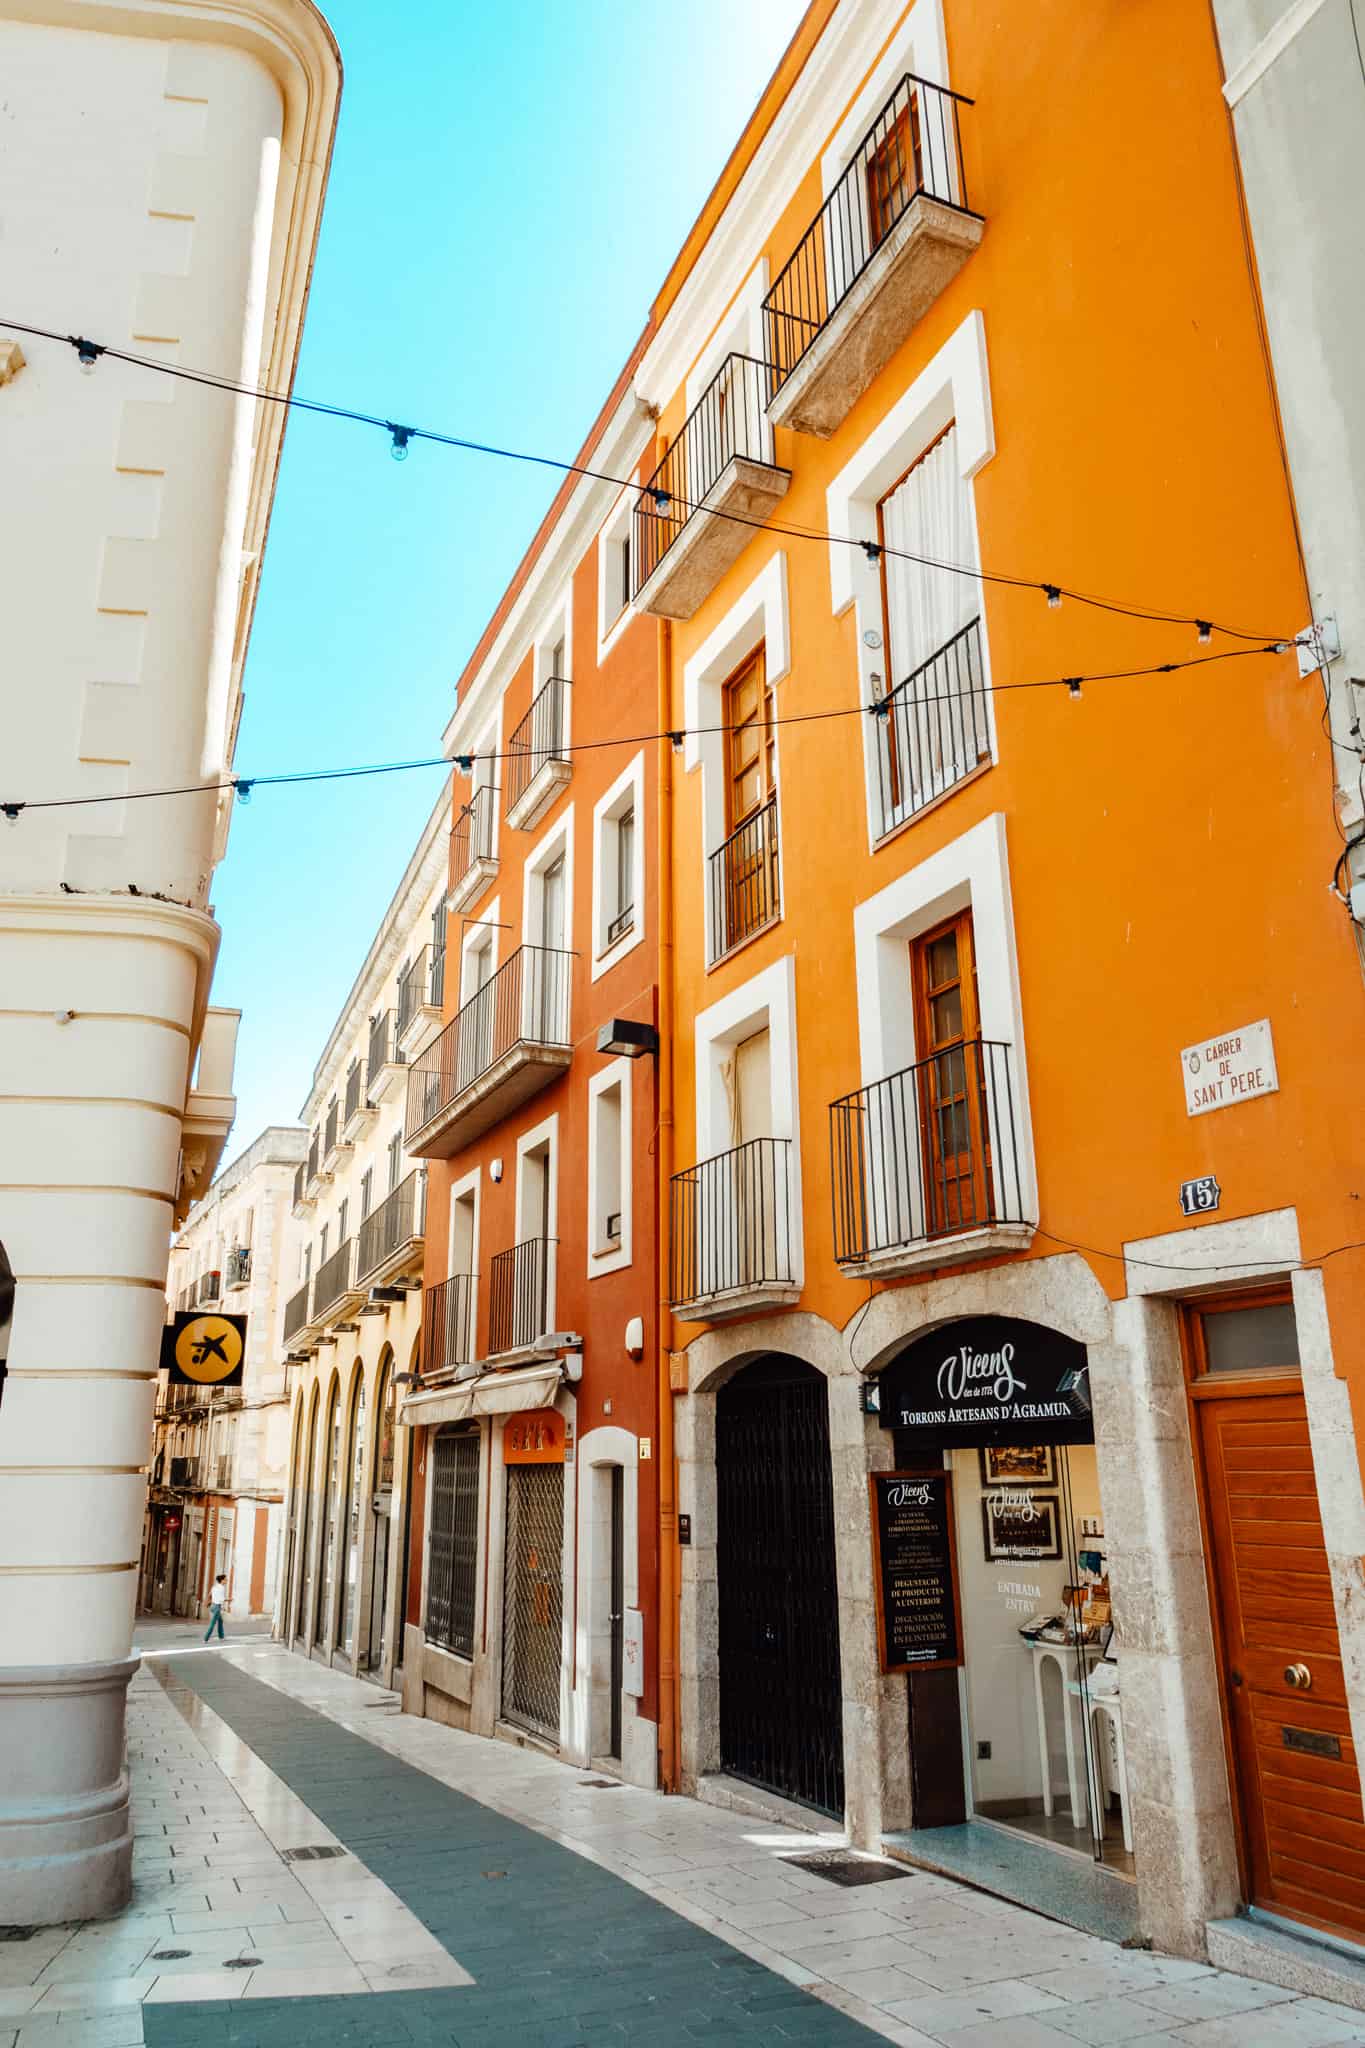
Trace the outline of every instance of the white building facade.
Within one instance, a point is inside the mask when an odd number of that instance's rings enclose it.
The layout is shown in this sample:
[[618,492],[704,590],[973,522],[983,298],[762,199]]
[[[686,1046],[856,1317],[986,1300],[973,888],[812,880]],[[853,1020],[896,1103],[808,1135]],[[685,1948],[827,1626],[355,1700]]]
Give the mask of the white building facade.
[[283,1524],[288,1451],[288,1388],[276,1337],[283,1306],[282,1258],[296,1168],[306,1155],[307,1133],[297,1127],[271,1126],[222,1173],[188,1218],[172,1247],[167,1285],[168,1321],[179,1312],[206,1310],[246,1318],[242,1385],[219,1389],[169,1384],[163,1371],[159,1379],[143,1543],[141,1606],[146,1610],[197,1616],[203,1612],[213,1575],[227,1579],[227,1616],[236,1619],[272,1614]]
[[[215,1169],[231,1120],[235,1015],[208,1008],[218,937],[209,892],[228,829],[240,686],[283,431],[283,411],[95,354],[86,377],[71,346],[0,328],[0,421],[6,485],[0,523],[5,695],[0,828],[0,1233],[15,1271],[16,1299],[4,1402],[5,1478],[0,1490],[0,1891],[7,1920],[34,1925],[115,1911],[128,1898],[132,1842],[122,1734],[170,1233]],[[120,0],[0,0],[6,312],[30,326],[279,390],[293,375],[336,116],[341,67],[326,23],[308,0]],[[199,794],[143,798],[142,792],[206,785]]]
[[450,802],[444,791],[430,817],[320,1059],[301,1118],[310,1133],[306,1157],[298,1168],[286,1241],[278,1358],[289,1368],[293,1393],[288,1499],[274,1633],[301,1653],[389,1685],[402,1654],[402,1627],[409,1562],[410,1430],[396,1424],[401,1387],[420,1367],[427,1178],[403,1150],[407,1067],[439,1033],[444,982]]

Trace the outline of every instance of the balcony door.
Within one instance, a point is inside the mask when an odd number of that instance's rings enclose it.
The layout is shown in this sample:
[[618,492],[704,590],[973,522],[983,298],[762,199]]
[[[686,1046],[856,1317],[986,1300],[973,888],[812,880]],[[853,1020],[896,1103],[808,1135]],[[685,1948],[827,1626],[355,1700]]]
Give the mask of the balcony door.
[[911,944],[911,989],[915,1008],[920,1145],[927,1235],[945,1234],[983,1224],[990,1216],[990,1164],[980,1056],[980,1034],[972,920],[969,909],[958,914]]
[[560,1023],[560,993],[561,977],[565,970],[564,953],[567,931],[566,861],[562,853],[544,871],[541,881],[541,903],[540,924],[542,953],[537,957],[531,983],[532,995],[533,1036],[542,1043],[559,1043],[565,1035]]
[[769,829],[768,812],[776,791],[772,693],[766,675],[765,651],[760,647],[725,684],[722,701],[726,760],[726,835],[720,893],[722,929],[717,935],[719,950],[727,950],[769,921],[777,912],[776,833]]
[[776,1273],[777,1218],[773,1166],[774,1146],[760,1141],[773,1139],[770,1031],[766,1026],[737,1044],[727,1066],[732,1142],[731,1198],[738,1269],[732,1284],[752,1285]]
[[886,131],[869,152],[866,163],[869,253],[877,248],[893,228],[916,193],[923,188],[923,167],[918,94],[914,93],[886,121]]
[[972,770],[988,751],[977,635],[958,641],[980,614],[980,593],[974,576],[949,574],[935,564],[975,565],[976,551],[970,486],[961,474],[956,425],[948,427],[878,506],[885,631],[887,712],[878,722],[884,754],[881,776],[887,827],[918,810]]
[[463,969],[464,978],[459,1028],[457,1091],[472,1084],[493,1063],[493,1000],[491,996],[475,1000],[488,985],[493,975],[493,944],[491,932],[478,944],[466,952]]

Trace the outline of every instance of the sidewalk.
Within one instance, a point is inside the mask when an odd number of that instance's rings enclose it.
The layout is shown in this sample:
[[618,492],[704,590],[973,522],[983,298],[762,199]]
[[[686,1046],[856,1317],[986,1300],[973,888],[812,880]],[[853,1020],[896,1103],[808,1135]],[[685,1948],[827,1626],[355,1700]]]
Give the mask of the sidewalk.
[[560,2048],[603,2043],[689,2048],[702,2039],[856,2048],[883,2038],[910,2048],[1059,2048],[1139,2041],[1147,2048],[1304,2048],[1365,2041],[1365,2016],[1180,1960],[1126,1951],[940,1877],[886,1865],[887,1880],[849,1888],[797,1859],[841,1846],[834,1832],[801,1832],[589,1777],[548,1757],[399,1715],[395,1696],[301,1659],[252,1634],[205,1648],[200,1626],[157,1620],[139,1629],[145,1662],[130,1692],[130,1754],[138,1832],[135,1900],[121,1917],[0,1943],[0,2048],[302,2048],[302,2044],[458,2044],[458,2048]]

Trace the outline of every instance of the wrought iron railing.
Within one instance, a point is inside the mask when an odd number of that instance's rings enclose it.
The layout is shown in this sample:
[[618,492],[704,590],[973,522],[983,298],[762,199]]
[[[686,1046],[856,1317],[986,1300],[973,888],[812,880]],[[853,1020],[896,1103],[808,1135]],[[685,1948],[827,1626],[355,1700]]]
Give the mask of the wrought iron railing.
[[338,1144],[340,1109],[337,1098],[333,1097],[326,1112],[323,1151],[323,1158],[329,1158]]
[[387,1064],[403,1064],[406,1058],[398,1047],[394,1011],[389,1009],[370,1019],[367,1065],[367,1088],[372,1090],[383,1066]]
[[429,985],[429,1004],[439,1011],[443,1007],[447,950],[445,942],[445,925],[442,919],[439,931],[439,943],[433,942],[430,958]]
[[506,808],[509,813],[521,800],[539,772],[549,762],[566,761],[565,742],[565,694],[569,679],[553,676],[547,679],[511,736],[506,765]]
[[550,1252],[553,1240],[541,1237],[526,1240],[494,1256],[490,1261],[489,1354],[522,1348],[534,1343],[546,1330]]
[[307,1182],[310,1183],[317,1178],[320,1168],[320,1139],[319,1134],[315,1132],[311,1140],[307,1160]]
[[719,958],[780,916],[778,812],[775,792],[758,811],[745,821],[710,855],[713,957]]
[[458,815],[453,830],[453,887],[458,889],[476,863],[492,858],[495,791],[491,784],[476,790]]
[[305,1198],[307,1182],[307,1171],[304,1164],[300,1163],[295,1172],[293,1187],[293,1201],[295,1205],[301,1204]]
[[734,457],[772,464],[772,438],[766,415],[769,392],[769,367],[745,354],[730,353],[686,419],[665,456],[639,495],[634,515],[634,545],[631,552],[632,598],[641,590],[692,517],[705,508],[705,500]]
[[408,1076],[406,1131],[409,1140],[519,1044],[567,1047],[569,1031],[572,953],[557,949],[523,945],[462,1007],[434,1043],[413,1063]]
[[347,1238],[318,1268],[314,1283],[312,1309],[312,1319],[316,1321],[329,1312],[351,1288],[355,1238]]
[[756,1138],[673,1175],[671,1186],[670,1235],[670,1302],[679,1305],[765,1285],[794,1285],[794,1244],[790,1139]]
[[283,1320],[283,1336],[287,1343],[309,1320],[310,1283],[306,1281],[286,1302]]
[[474,1275],[460,1274],[425,1290],[423,1302],[421,1359],[424,1377],[472,1360],[475,1356],[474,1301]]
[[358,1286],[402,1246],[420,1237],[423,1229],[423,1195],[425,1176],[415,1168],[361,1223],[357,1236],[356,1282]]
[[962,161],[959,108],[974,104],[969,98],[913,74],[903,76],[764,300],[765,347],[774,395],[805,355],[913,201],[922,193],[959,212],[970,213]]
[[1012,1046],[1005,1042],[971,1039],[932,1055],[886,1079],[854,1092],[830,1104],[830,1136],[836,1261],[848,1264],[948,1235],[1001,1223],[1025,1223],[1020,1151],[1020,1116]]
[[397,1031],[400,1038],[404,1035],[418,1009],[427,1003],[429,976],[429,949],[424,945],[418,953],[407,965],[400,976],[398,986]]
[[230,1248],[227,1256],[226,1281],[228,1286],[241,1285],[249,1282],[251,1274],[251,1249],[248,1245]]
[[879,836],[884,836],[971,773],[989,754],[989,731],[982,651],[980,618],[973,619],[875,705],[874,724],[879,800]]
[[200,1304],[215,1302],[221,1297],[221,1271],[215,1270],[203,1273],[199,1278],[197,1299]]
[[353,1061],[347,1073],[345,1089],[343,1122],[348,1125],[361,1106],[362,1098],[361,1093],[363,1073],[362,1063],[358,1059]]

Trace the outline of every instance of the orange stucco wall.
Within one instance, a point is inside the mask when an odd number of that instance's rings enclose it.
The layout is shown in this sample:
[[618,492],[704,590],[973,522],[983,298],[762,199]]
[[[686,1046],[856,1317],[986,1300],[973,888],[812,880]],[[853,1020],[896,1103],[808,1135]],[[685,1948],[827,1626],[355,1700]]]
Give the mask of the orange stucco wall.
[[[1305,1257],[1365,1236],[1353,1081],[1363,1054],[1360,972],[1348,921],[1327,888],[1338,849],[1319,679],[1300,680],[1293,653],[1219,661],[1201,670],[1088,685],[1079,704],[1059,690],[996,695],[998,761],[874,852],[867,851],[860,719],[781,727],[777,735],[786,914],[767,934],[709,973],[704,962],[699,774],[681,778],[676,807],[677,1164],[696,1157],[691,1019],[779,956],[796,954],[807,1306],[844,1326],[868,1293],[833,1265],[826,1104],[859,1083],[853,907],[993,812],[1005,813],[1040,1202],[1036,1257],[1072,1243],[1117,1253],[1125,1240],[1180,1228],[1179,1182],[1215,1171],[1224,1191],[1219,1220],[1295,1205]],[[945,0],[952,84],[975,99],[961,126],[971,198],[988,223],[980,246],[830,441],[778,431],[775,459],[793,472],[775,524],[826,528],[826,485],[973,308],[984,315],[996,449],[973,486],[982,562],[1020,576],[1286,636],[1310,620],[1257,312],[1209,10],[1177,0],[1130,8],[1034,8],[1015,34],[986,0]],[[792,665],[776,696],[780,718],[858,701],[854,611],[832,616],[828,547],[763,531],[673,643],[674,719],[682,722],[682,665],[779,547],[788,553]],[[993,585],[983,592],[991,669],[997,685],[1196,656],[1195,631]],[[1270,1016],[1280,1092],[1200,1119],[1187,1118],[1178,1052],[1202,1036]],[[1338,1370],[1362,1390],[1360,1254],[1325,1266]],[[758,258],[776,275],[822,201],[816,160]],[[1122,1264],[1091,1257],[1103,1286],[1123,1292]],[[661,448],[685,411],[680,389],[661,419]]]

